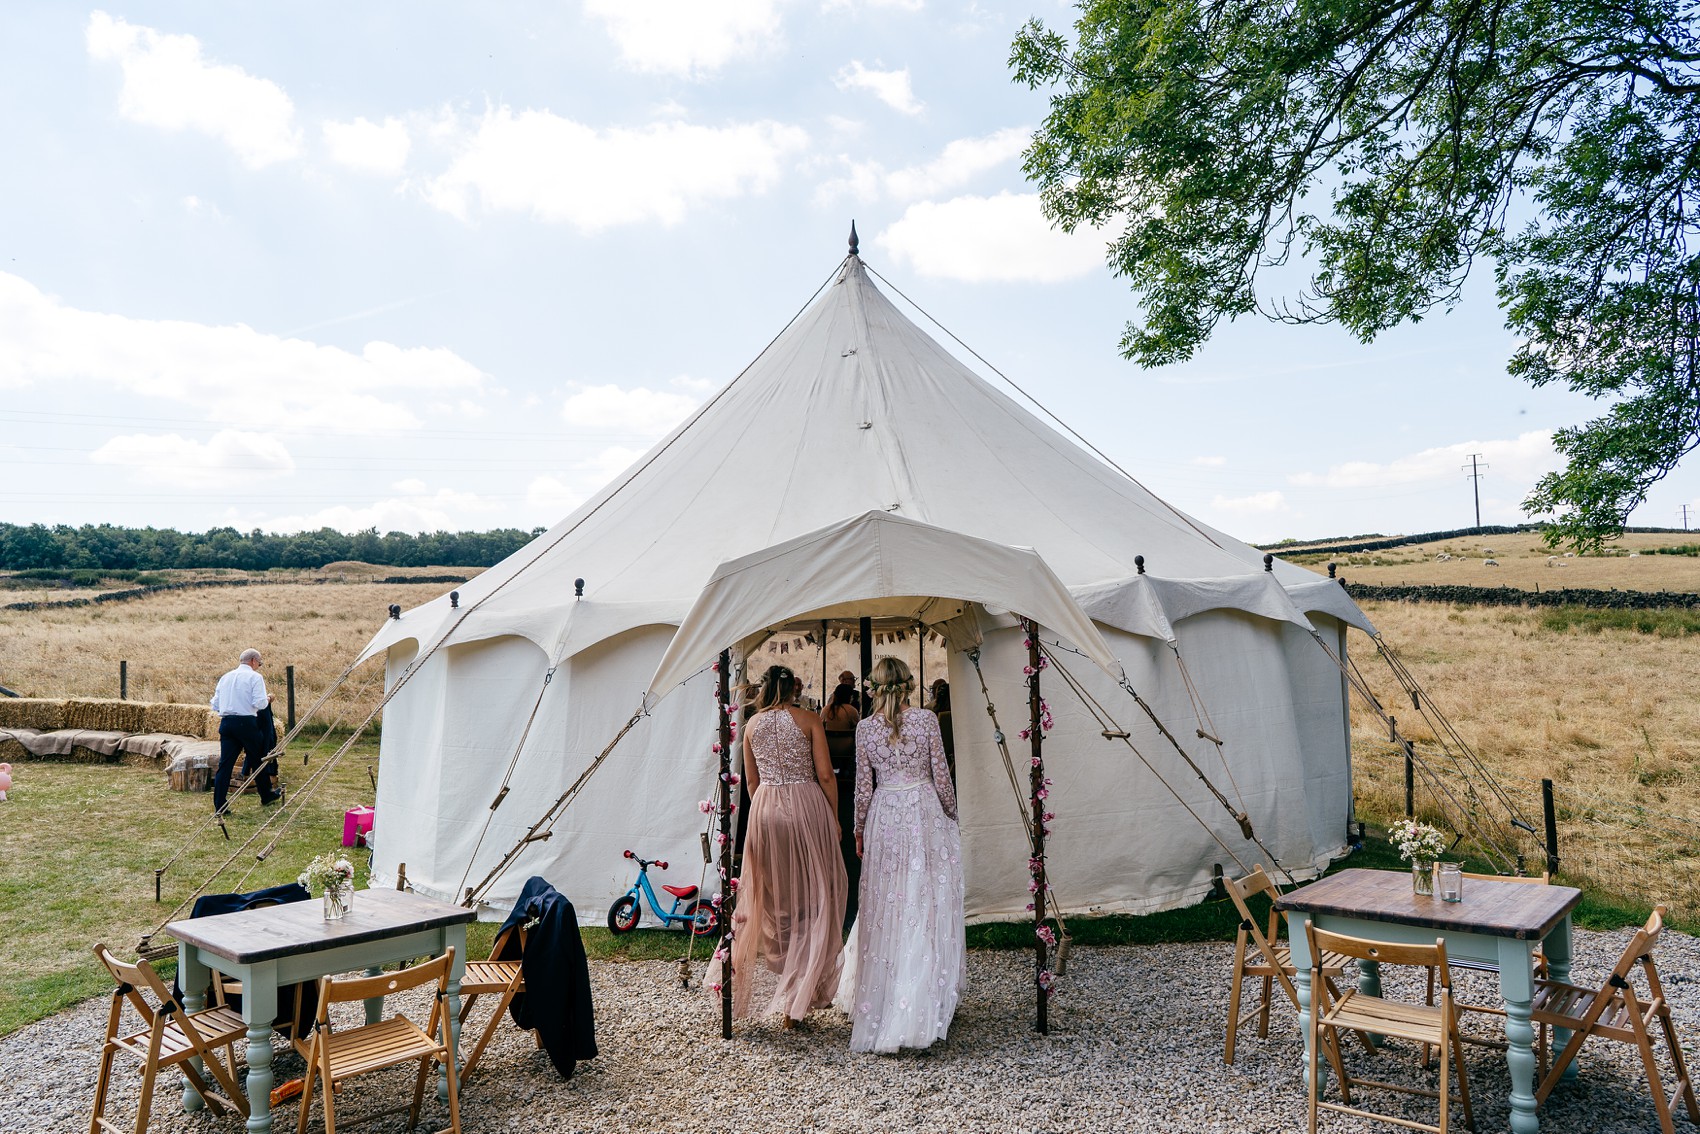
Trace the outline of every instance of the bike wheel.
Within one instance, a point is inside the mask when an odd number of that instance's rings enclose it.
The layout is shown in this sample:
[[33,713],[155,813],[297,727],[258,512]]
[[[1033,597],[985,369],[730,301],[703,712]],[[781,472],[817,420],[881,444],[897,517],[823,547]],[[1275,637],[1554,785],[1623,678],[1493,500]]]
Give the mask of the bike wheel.
[[638,899],[635,895],[627,894],[616,901],[610,908],[607,921],[610,932],[617,934],[624,933],[636,928],[641,918],[641,907]]
[[691,932],[696,936],[710,936],[718,933],[720,926],[718,911],[711,903],[703,901],[695,901],[686,906],[683,912],[685,916],[690,918]]

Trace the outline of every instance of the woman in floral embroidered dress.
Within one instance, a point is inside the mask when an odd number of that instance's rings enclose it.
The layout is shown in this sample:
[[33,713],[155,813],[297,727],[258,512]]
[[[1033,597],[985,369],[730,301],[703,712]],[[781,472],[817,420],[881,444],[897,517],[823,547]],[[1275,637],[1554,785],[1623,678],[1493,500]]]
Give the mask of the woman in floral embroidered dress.
[[[801,687],[791,669],[775,665],[767,670],[753,714],[743,729],[744,768],[750,792],[748,825],[733,923],[734,1015],[742,1018],[783,1012],[788,1029],[814,1008],[828,1006],[839,980],[842,933],[848,882],[839,843],[835,782],[820,717],[794,706]],[[764,962],[768,973],[759,972],[757,961]]]
[[909,667],[899,659],[882,657],[871,670],[872,713],[858,725],[855,824],[857,849],[862,858],[860,902],[854,949],[854,994],[844,1006],[852,1018],[852,1051],[894,1052],[903,1047],[924,1048],[946,1036],[965,983],[964,885],[956,799],[935,714],[909,705],[916,686]]

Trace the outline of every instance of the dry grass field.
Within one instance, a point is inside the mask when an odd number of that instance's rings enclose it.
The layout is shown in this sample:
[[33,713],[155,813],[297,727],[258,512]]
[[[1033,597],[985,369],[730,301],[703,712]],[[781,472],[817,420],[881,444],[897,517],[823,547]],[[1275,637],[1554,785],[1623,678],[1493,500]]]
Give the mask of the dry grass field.
[[[1691,917],[1700,911],[1700,641],[1700,614],[1676,612],[1641,628],[1578,623],[1563,612],[1534,608],[1369,603],[1365,610],[1435,702],[1511,793],[1525,816],[1540,826],[1540,779],[1556,781],[1564,870],[1631,898],[1671,898]],[[128,660],[132,698],[201,703],[244,645],[263,649],[272,686],[280,691],[284,665],[296,666],[298,707],[303,711],[379,627],[390,602],[412,607],[451,588],[446,584],[388,584],[372,581],[400,570],[340,564],[319,572],[294,573],[298,581],[160,594],[127,602],[53,611],[0,611],[0,683],[30,696],[116,696],[119,659]],[[1673,536],[1629,536],[1621,543],[1626,554],[1566,560],[1568,567],[1552,567],[1537,538],[1528,534],[1476,543],[1457,540],[1413,550],[1337,558],[1354,581],[1700,590],[1700,559],[1626,552],[1682,542]],[[1360,812],[1374,822],[1403,812],[1403,765],[1380,720],[1359,706],[1353,710]],[[1366,639],[1354,634],[1351,649],[1404,733],[1433,753],[1432,737]],[[381,669],[376,663],[360,670],[331,703],[329,720],[357,721],[380,695]],[[1504,566],[1484,569],[1479,558],[1488,547]],[[472,573],[466,569],[426,568],[412,574]],[[1455,559],[1436,562],[1442,547]]]
[[[344,669],[382,623],[391,602],[410,609],[454,588],[444,583],[402,584],[373,581],[390,576],[475,575],[478,568],[394,568],[335,563],[319,571],[265,573],[255,585],[165,592],[141,598],[95,606],[33,611],[0,610],[0,684],[26,696],[118,696],[120,660],[127,661],[131,699],[204,704],[220,674],[233,667],[240,651],[250,645],[263,651],[269,685],[282,703],[285,666],[295,666],[297,704],[301,714]],[[374,662],[358,671],[328,705],[337,718],[359,720],[381,697],[382,665]],[[36,599],[88,598],[99,589],[37,594]],[[26,601],[20,591],[4,591],[6,602]]]
[[[1325,573],[1328,561],[1337,563],[1339,574],[1351,582],[1376,585],[1437,585],[1510,586],[1533,590],[1581,588],[1700,592],[1700,557],[1651,553],[1653,549],[1700,545],[1700,533],[1627,534],[1607,545],[1606,555],[1566,556],[1545,546],[1536,533],[1524,533],[1444,540],[1373,552],[1346,555],[1292,551],[1282,557]],[[1492,558],[1498,566],[1485,565]]]

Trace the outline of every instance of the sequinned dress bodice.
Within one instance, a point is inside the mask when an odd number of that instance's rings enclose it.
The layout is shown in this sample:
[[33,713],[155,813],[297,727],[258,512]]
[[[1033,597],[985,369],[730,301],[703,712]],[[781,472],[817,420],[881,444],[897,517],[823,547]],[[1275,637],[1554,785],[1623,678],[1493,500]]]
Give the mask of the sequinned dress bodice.
[[943,813],[954,820],[957,808],[954,786],[950,779],[936,716],[931,711],[911,707],[903,711],[897,739],[893,740],[886,720],[877,713],[859,723],[856,735],[858,754],[854,812],[856,831],[862,830],[873,794],[876,774],[879,787],[896,790],[930,783],[937,793]]
[[762,786],[818,782],[810,739],[787,710],[777,709],[756,714],[747,725],[747,731]]

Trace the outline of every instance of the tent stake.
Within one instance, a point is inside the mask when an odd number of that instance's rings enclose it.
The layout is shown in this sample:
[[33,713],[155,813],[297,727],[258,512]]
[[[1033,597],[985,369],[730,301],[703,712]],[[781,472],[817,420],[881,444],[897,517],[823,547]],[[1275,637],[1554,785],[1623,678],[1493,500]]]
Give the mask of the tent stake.
[[1040,1034],[1048,1034],[1048,1004],[1051,976],[1047,969],[1047,946],[1041,933],[1046,915],[1046,894],[1044,800],[1040,794],[1044,787],[1044,771],[1042,754],[1043,732],[1043,707],[1040,683],[1041,661],[1038,624],[1024,619],[1022,624],[1027,636],[1029,678],[1029,734],[1031,755],[1030,796],[1032,815],[1032,854],[1035,886],[1034,894],[1036,1029]]

